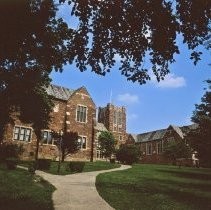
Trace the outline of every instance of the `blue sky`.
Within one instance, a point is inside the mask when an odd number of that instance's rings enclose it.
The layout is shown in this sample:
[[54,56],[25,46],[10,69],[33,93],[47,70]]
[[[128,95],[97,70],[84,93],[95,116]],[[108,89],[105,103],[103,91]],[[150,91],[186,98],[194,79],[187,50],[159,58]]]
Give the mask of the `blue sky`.
[[[116,57],[117,65],[113,68],[111,72],[104,77],[91,72],[90,69],[82,73],[73,65],[65,65],[62,73],[54,72],[50,75],[54,84],[60,85],[72,89],[76,89],[82,86],[86,87],[93,99],[97,107],[106,105],[111,100],[113,104],[125,106],[127,111],[127,132],[132,133],[140,133],[168,127],[171,124],[181,126],[191,124],[190,118],[195,107],[194,104],[199,103],[204,92],[204,88],[206,85],[203,81],[211,77],[209,63],[211,63],[210,56],[210,52],[203,50],[202,60],[195,66],[189,58],[190,54],[185,45],[180,44],[180,54],[176,56],[176,62],[170,66],[171,75],[170,73],[163,82],[157,83],[154,78],[145,85],[141,85],[127,81],[125,77],[121,75],[118,69],[118,56]],[[67,9],[64,5],[60,11],[59,15],[68,20],[67,13]],[[71,23],[76,26],[76,22]]]

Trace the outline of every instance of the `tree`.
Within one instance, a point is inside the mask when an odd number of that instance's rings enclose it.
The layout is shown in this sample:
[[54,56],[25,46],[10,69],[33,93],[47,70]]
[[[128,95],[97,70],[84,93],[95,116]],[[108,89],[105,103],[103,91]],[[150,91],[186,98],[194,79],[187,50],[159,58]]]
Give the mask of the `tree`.
[[181,140],[177,141],[171,141],[166,144],[164,148],[164,156],[171,160],[174,163],[176,163],[176,159],[181,158],[190,158],[191,154],[191,150],[189,146],[183,141],[185,140]]
[[140,148],[139,148],[135,145],[121,145],[119,149],[117,150],[116,155],[117,160],[123,163],[131,165],[132,164],[136,162],[138,162],[139,159],[141,155]]
[[[169,64],[175,62],[174,56],[180,53],[178,43],[175,41],[179,33],[183,38],[183,43],[185,43],[190,51],[190,58],[196,64],[200,59],[201,52],[196,48],[210,39],[211,0],[203,0],[199,1],[195,0],[155,0],[105,0],[101,1],[97,0],[60,0],[60,3],[69,2],[71,15],[78,20],[78,27],[74,30],[68,54],[71,64],[74,60],[80,71],[85,71],[89,65],[96,74],[104,75],[111,70],[115,63],[115,55],[119,56],[121,61],[120,70],[123,75],[133,82],[138,81],[141,85],[151,78],[147,70],[152,69],[158,81],[163,79],[165,75],[169,73]],[[146,65],[147,61],[151,62],[151,66]]]
[[99,136],[98,139],[99,145],[99,149],[102,153],[103,156],[107,158],[111,158],[111,155],[114,153],[115,149],[116,141],[112,133],[108,131],[102,131]]
[[51,0],[30,0],[14,1],[11,0],[7,1],[0,1],[0,19],[5,21],[1,21],[1,26],[3,33],[0,34],[0,102],[1,106],[0,111],[0,137],[2,141],[6,123],[13,123],[11,116],[11,112],[20,111],[20,118],[27,122],[31,122],[38,140],[37,142],[36,157],[37,158],[39,142],[41,138],[41,129],[46,128],[49,122],[49,114],[52,108],[51,98],[48,97],[45,89],[50,83],[49,73],[54,69],[61,70],[63,64],[68,60],[65,60],[66,57],[68,41],[72,33],[65,23],[60,19],[56,18],[56,4]]
[[210,163],[211,157],[211,152],[210,154],[211,148],[211,90],[211,80],[207,80],[208,88],[201,99],[201,104],[195,105],[195,110],[193,113],[192,120],[193,122],[198,124],[198,126],[195,130],[191,130],[188,134],[186,138],[188,143],[190,144],[192,148],[198,152],[199,159],[200,161],[200,165],[208,166],[211,167],[211,161]]
[[62,162],[63,162],[65,158],[68,154],[72,154],[78,151],[79,149],[78,137],[78,133],[76,132],[65,132],[62,138],[61,153],[62,151]]

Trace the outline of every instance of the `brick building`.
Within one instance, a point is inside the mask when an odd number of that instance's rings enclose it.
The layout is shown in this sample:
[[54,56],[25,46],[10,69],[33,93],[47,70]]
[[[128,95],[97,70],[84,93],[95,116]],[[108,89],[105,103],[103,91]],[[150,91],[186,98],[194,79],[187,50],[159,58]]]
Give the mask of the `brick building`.
[[[101,153],[98,149],[98,137],[101,131],[111,131],[117,141],[117,148],[122,144],[138,144],[143,155],[141,161],[145,163],[164,163],[169,162],[163,156],[163,148],[165,143],[169,141],[183,139],[187,132],[191,129],[195,129],[197,125],[179,127],[170,125],[167,129],[163,129],[145,133],[137,134],[127,134],[126,129],[126,111],[125,107],[112,105],[114,104],[109,103],[104,107],[99,107],[98,112],[98,119],[96,119],[96,106],[92,98],[85,87],[74,90],[54,85],[50,85],[47,89],[47,93],[51,96],[54,103],[53,111],[51,114],[52,119],[48,129],[42,129],[43,138],[39,148],[39,158],[46,158],[57,159],[59,154],[55,141],[51,136],[52,131],[58,132],[62,130],[64,132],[77,132],[79,137],[80,149],[77,153],[69,155],[68,159],[81,160],[90,160],[92,152],[94,155],[94,159],[103,159]],[[23,159],[34,158],[34,155],[36,147],[36,136],[30,124],[26,124],[20,121],[18,113],[13,113],[11,116],[13,123],[8,124],[5,129],[4,140],[8,142],[19,144],[23,144],[24,148]]]
[[125,143],[127,139],[126,126],[126,111],[125,107],[119,107],[114,105],[110,103],[108,103],[106,107],[99,107],[98,114],[98,122],[104,124],[107,130],[113,133],[114,136],[117,141],[117,145],[123,144]]
[[[89,160],[91,153],[93,136],[94,136],[93,130],[94,126],[94,118],[96,118],[96,106],[86,88],[82,87],[76,90],[71,90],[60,86],[50,85],[47,90],[47,92],[52,98],[54,105],[53,112],[51,113],[52,119],[48,129],[43,129],[43,139],[40,145],[39,152],[39,158],[49,158],[56,159],[58,156],[58,150],[53,138],[52,139],[51,131],[59,132],[61,130],[69,132],[77,132],[79,136],[80,150],[75,154],[70,156],[71,158]],[[6,130],[4,135],[4,139],[10,142],[19,144],[23,144],[24,148],[23,158],[33,158],[36,146],[36,137],[30,124],[24,124],[19,120],[18,113],[12,114],[13,123],[7,125]]]
[[171,125],[166,129],[162,129],[150,132],[143,133],[139,134],[130,134],[128,135],[127,144],[134,144],[138,145],[140,149],[142,154],[141,161],[143,163],[167,163],[171,160],[166,159],[163,155],[163,150],[164,146],[167,142],[172,141],[184,140],[185,135],[192,129],[194,129],[198,126],[196,124],[192,124],[194,125],[180,127]]

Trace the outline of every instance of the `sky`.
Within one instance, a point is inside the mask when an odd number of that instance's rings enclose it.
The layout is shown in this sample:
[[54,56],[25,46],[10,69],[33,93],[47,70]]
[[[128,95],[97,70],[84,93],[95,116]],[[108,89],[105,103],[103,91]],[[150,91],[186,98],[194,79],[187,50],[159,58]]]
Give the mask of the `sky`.
[[[106,106],[107,103],[111,102],[116,105],[126,107],[127,115],[127,132],[136,134],[160,129],[167,128],[170,124],[178,126],[188,125],[192,124],[191,119],[192,114],[195,108],[195,104],[200,103],[202,97],[205,91],[206,84],[204,81],[211,77],[211,66],[209,66],[211,53],[203,49],[202,60],[195,66],[189,58],[190,57],[190,53],[185,45],[181,44],[179,38],[180,54],[175,56],[176,62],[170,66],[170,74],[166,76],[165,80],[159,83],[156,80],[153,76],[151,81],[144,85],[142,85],[128,81],[121,73],[118,69],[119,58],[116,56],[117,65],[105,76],[100,76],[94,73],[89,69],[83,73],[79,71],[74,64],[64,66],[62,73],[56,72],[51,72],[52,83],[72,89],[76,89],[82,86],[85,86],[93,99],[97,107],[102,106]],[[68,13],[68,9],[64,4],[59,11],[59,16],[69,21],[67,13]],[[72,21],[70,25],[76,27],[78,22]]]

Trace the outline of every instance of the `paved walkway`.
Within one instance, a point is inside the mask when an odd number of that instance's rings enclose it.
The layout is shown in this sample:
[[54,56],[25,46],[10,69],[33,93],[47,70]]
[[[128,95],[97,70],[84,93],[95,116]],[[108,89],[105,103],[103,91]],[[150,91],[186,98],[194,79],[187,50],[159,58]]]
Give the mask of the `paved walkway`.
[[131,166],[122,165],[122,167],[109,170],[98,171],[82,173],[75,174],[62,176],[49,174],[41,171],[36,171],[36,174],[41,176],[55,186],[57,189],[53,194],[53,198],[54,206],[55,210],[99,210],[97,209],[104,210],[109,210],[114,209],[108,205],[100,196],[97,191],[95,185],[96,176],[101,173],[127,169]]

